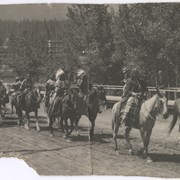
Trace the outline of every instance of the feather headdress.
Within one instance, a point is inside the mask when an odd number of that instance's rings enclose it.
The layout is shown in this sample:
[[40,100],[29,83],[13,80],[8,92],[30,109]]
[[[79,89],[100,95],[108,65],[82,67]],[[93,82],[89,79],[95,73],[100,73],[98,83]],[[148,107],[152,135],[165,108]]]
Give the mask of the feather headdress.
[[58,79],[58,77],[62,75],[63,73],[64,75],[64,71],[60,68],[59,68],[56,73],[56,79]]
[[82,69],[79,69],[77,72],[76,76],[79,77],[84,73],[86,72]]

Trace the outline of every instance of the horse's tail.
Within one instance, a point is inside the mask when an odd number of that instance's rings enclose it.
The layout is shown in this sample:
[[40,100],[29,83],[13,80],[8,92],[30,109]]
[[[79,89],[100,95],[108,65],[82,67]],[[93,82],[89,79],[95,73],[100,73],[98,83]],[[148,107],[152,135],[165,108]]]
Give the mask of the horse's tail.
[[173,129],[177,121],[178,117],[178,112],[177,114],[176,110],[174,110],[173,119],[171,123],[170,124],[168,133],[169,133],[170,136],[171,132]]
[[112,119],[112,130],[114,130],[114,116]]

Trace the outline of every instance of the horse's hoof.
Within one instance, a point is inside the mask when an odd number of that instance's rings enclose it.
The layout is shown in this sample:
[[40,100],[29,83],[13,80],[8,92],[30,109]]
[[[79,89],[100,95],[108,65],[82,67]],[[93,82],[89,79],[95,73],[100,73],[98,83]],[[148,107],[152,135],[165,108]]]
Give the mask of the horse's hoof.
[[152,163],[154,161],[149,157],[147,157],[147,163]]
[[142,148],[140,148],[139,152],[138,150],[138,155],[143,155],[144,149]]
[[63,133],[63,138],[66,139],[68,137],[64,134]]
[[26,123],[25,125],[25,129],[28,130],[29,130],[29,127]]
[[37,132],[40,132],[40,128],[38,126],[37,128]]
[[89,140],[92,141],[93,141],[93,137],[89,136]]
[[54,134],[52,133],[51,132],[50,137],[54,137]]
[[128,154],[132,156],[133,155],[133,151],[134,150],[130,149],[127,151],[130,153]]
[[79,131],[76,131],[77,136],[81,136],[80,135]]
[[119,150],[115,150],[116,155],[119,155],[120,154]]
[[67,142],[72,142],[72,140],[68,138],[67,137]]
[[17,124],[19,127],[23,124],[22,123],[18,121]]

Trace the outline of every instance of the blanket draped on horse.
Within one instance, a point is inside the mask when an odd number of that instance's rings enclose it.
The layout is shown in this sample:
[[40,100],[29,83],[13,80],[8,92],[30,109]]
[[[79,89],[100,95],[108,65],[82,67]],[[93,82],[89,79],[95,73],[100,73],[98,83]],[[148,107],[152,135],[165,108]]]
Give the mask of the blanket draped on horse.
[[139,115],[139,111],[140,107],[139,102],[140,101],[138,97],[130,97],[127,101],[126,105],[122,108],[120,112],[121,116],[120,119],[121,117],[122,122],[126,123],[125,124],[125,126],[133,126],[135,128],[139,128],[139,123],[138,119]]

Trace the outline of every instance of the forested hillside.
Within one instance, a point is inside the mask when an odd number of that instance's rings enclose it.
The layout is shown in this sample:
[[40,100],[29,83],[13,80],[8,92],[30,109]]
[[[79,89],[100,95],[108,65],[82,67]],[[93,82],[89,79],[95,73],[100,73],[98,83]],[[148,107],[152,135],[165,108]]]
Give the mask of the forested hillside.
[[[2,45],[6,37],[9,37],[8,57],[4,60],[13,66],[17,74],[24,74],[28,72],[34,75],[35,78],[40,81],[44,80],[55,70],[59,67],[64,68],[68,73],[80,67],[85,68],[94,82],[106,84],[122,84],[123,75],[122,74],[122,68],[126,66],[128,69],[137,68],[141,73],[145,73],[147,77],[149,85],[155,85],[155,80],[158,70],[162,69],[168,81],[170,86],[179,85],[180,58],[180,3],[161,3],[159,4],[142,4],[120,5],[118,11],[107,5],[76,5],[70,6],[67,10],[67,20],[51,19],[53,20],[24,20],[20,21],[6,20],[0,20],[0,43]],[[49,39],[53,43],[48,47]]]

